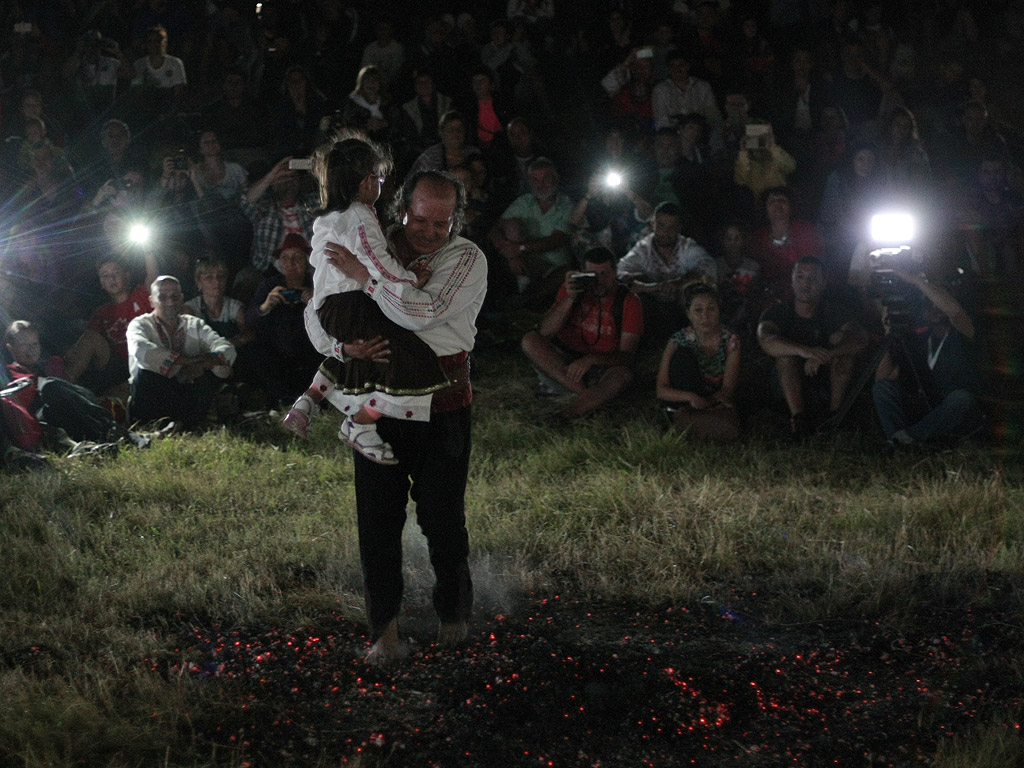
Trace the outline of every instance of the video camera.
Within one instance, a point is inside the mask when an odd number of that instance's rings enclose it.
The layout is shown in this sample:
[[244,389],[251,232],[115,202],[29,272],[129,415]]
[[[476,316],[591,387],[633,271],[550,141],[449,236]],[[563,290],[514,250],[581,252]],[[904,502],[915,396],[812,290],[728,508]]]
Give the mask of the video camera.
[[871,218],[871,239],[880,246],[870,252],[869,257],[871,270],[867,289],[870,296],[877,298],[887,310],[890,332],[904,334],[909,333],[912,327],[912,321],[920,305],[921,295],[913,286],[900,279],[896,270],[910,272],[920,267],[911,244],[916,235],[914,218],[908,213],[878,213]]

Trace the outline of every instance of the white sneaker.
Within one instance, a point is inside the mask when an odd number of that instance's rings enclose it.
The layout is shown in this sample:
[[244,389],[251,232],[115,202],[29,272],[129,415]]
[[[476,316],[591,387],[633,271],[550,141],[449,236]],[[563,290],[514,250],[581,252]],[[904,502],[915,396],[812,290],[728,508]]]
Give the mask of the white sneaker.
[[338,435],[339,439],[371,461],[384,465],[397,465],[398,461],[394,454],[392,447],[381,439],[377,431],[375,423],[367,424],[356,424],[351,417],[347,417],[342,423]]

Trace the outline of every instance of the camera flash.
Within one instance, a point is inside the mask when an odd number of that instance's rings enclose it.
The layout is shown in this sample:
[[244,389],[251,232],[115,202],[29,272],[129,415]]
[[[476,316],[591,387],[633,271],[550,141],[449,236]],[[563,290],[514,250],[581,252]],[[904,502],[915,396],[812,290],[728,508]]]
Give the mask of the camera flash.
[[870,231],[872,240],[878,243],[906,244],[913,240],[915,233],[915,223],[913,217],[908,213],[883,213],[872,216],[870,224]]
[[605,180],[605,184],[610,187],[618,187],[622,182],[622,175],[614,171],[611,171],[606,175]]
[[150,226],[140,223],[133,223],[130,228],[128,235],[129,241],[136,245],[145,245],[149,243],[151,232]]

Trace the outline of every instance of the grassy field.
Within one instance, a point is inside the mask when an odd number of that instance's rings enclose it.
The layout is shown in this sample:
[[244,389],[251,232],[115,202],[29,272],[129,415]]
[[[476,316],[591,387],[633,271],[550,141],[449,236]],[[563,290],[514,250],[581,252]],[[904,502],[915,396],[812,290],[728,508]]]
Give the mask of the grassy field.
[[[988,611],[1003,604],[1000,620],[1020,633],[1019,580],[1024,571],[1024,476],[1018,452],[977,447],[943,453],[886,455],[876,435],[852,431],[791,445],[760,429],[735,447],[705,446],[667,432],[653,404],[638,396],[619,410],[570,427],[550,425],[553,402],[535,400],[531,375],[517,354],[479,354],[476,386],[474,458],[467,502],[480,623],[526,610],[541,595],[633,605],[638,608],[716,606],[754,617],[766,631],[867,621],[896,636],[911,635],[946,609]],[[318,421],[308,443],[292,439],[271,419],[254,418],[229,430],[162,439],[149,449],[101,459],[52,459],[54,471],[3,477],[0,494],[0,766],[244,765],[244,756],[201,734],[198,723],[216,719],[224,702],[210,689],[189,685],[189,635],[238,627],[301,628],[335,615],[363,627],[350,457],[333,438],[337,419],[331,413]],[[1013,765],[1022,757],[987,720],[967,733],[966,748],[937,750],[936,765]],[[429,578],[422,544],[409,525],[409,612],[429,618]],[[1017,660],[1002,671],[1024,691],[1024,669]],[[325,764],[365,764],[356,750]],[[429,626],[410,630],[428,644]]]

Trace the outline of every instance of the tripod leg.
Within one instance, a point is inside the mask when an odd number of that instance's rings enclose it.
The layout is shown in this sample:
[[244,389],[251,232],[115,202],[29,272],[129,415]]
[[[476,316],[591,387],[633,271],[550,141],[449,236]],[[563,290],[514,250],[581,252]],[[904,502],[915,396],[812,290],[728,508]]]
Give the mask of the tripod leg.
[[833,415],[819,425],[818,432],[831,431],[837,429],[845,419],[857,399],[869,381],[873,380],[876,371],[886,353],[890,350],[892,343],[892,337],[887,336],[885,340],[878,348],[867,365],[855,379],[839,407]]

